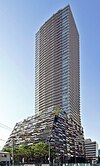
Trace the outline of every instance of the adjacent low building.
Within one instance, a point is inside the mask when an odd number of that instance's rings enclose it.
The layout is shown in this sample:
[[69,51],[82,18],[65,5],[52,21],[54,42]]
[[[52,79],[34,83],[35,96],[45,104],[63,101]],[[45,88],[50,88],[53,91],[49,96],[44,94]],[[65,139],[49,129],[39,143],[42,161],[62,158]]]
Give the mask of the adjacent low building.
[[1,150],[0,155],[0,166],[5,166],[3,165],[10,166],[10,156],[9,152],[2,152]]
[[92,141],[91,139],[86,139],[85,142],[85,151],[87,160],[92,161],[90,162],[95,162],[97,160],[98,156],[98,145],[96,141]]

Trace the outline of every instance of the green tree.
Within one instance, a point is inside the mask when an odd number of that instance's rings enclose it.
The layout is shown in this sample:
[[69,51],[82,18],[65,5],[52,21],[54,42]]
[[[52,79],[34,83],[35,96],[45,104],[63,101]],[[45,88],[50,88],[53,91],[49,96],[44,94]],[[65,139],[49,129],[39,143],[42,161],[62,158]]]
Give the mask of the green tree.
[[21,147],[17,147],[14,152],[15,152],[15,160],[18,164],[18,162],[22,162],[23,157],[24,159],[24,161],[28,163],[28,161],[31,156],[31,147],[27,146],[19,146]]
[[[25,160],[23,161],[28,162],[28,160],[32,157],[34,156],[32,156],[33,154],[32,155],[33,151],[32,152],[31,147],[27,146],[21,146],[19,147],[15,147],[14,150],[14,159],[15,163],[23,162],[22,161],[23,157],[24,159]],[[2,150],[10,153],[10,156],[12,156],[12,148],[5,148]]]
[[15,147],[14,154],[15,162],[18,163],[18,162],[22,162],[22,158],[25,158],[25,152],[26,154],[24,147],[25,146],[21,146],[16,148]]
[[48,155],[48,144],[43,142],[40,142],[34,145],[34,156],[38,162],[45,162]]
[[12,153],[12,148],[10,147],[8,148],[4,148],[3,151],[5,152],[9,152],[11,157]]
[[[38,162],[42,162],[47,163],[48,161],[48,151],[49,151],[48,147],[48,143],[40,142],[38,143],[37,143],[31,146],[23,145],[18,147],[18,146],[14,148],[14,159],[15,163],[23,162],[22,161],[23,157],[25,162],[25,163],[34,162],[32,161]],[[12,157],[12,148],[6,148],[2,150],[5,151],[9,152]],[[54,158],[56,153],[55,153],[53,149],[51,149],[51,159]]]

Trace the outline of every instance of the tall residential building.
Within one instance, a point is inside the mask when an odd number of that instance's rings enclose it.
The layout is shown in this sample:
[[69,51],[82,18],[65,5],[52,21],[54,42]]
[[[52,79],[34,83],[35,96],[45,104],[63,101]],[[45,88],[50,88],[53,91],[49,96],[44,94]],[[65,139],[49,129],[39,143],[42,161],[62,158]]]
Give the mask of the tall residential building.
[[[84,142],[83,129],[81,125],[80,114],[80,83],[79,50],[79,36],[75,22],[71,11],[70,6],[68,6],[61,10],[60,10],[49,19],[39,30],[36,35],[36,50],[35,81],[35,105],[36,103],[35,110],[35,115],[29,118],[28,118],[21,122],[17,123],[8,140],[5,145],[5,147],[11,146],[12,138],[14,139],[15,145],[19,146],[22,144],[32,145],[40,141],[50,142],[50,147],[55,151],[57,158],[62,158],[66,161],[75,162],[80,158],[84,158],[85,154],[84,147]],[[82,162],[83,160],[79,161]]]
[[69,4],[68,6],[61,10],[60,10],[49,19],[44,24],[39,30],[36,35],[36,39],[35,66],[35,81],[36,79],[35,86],[35,112],[36,114],[47,109],[52,106],[59,106],[63,111],[68,112],[66,113],[71,112],[73,115],[73,117],[78,124],[80,124],[80,79],[79,48],[79,35],[73,16]]
[[[70,131],[67,136],[67,146],[69,150],[70,152],[71,150],[68,146],[70,145],[71,148],[76,150],[75,151],[74,156],[78,156],[83,155],[84,148],[84,143],[83,130],[81,126],[80,111],[80,68],[79,45],[79,35],[73,16],[69,5],[64,8],[60,10],[44,23],[36,34],[35,53],[35,113],[37,114],[41,114],[41,115],[50,108],[53,107],[60,107],[62,111],[66,113],[72,121],[73,124],[68,126],[67,130]],[[80,150],[82,146],[83,150],[79,153],[76,153]]]

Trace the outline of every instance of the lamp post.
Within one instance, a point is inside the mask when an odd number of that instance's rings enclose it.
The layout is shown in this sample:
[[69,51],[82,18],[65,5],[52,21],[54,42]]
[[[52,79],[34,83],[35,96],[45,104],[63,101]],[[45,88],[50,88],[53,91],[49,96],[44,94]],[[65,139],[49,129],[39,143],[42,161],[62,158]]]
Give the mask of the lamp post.
[[50,138],[49,140],[49,166],[50,166],[51,161],[50,160],[51,156],[50,155]]

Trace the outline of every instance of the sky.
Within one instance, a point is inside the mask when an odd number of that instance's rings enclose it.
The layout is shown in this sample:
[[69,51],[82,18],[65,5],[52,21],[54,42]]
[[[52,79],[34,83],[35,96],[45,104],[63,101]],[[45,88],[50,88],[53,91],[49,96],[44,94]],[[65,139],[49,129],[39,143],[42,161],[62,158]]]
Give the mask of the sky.
[[[9,136],[16,123],[34,114],[35,110],[35,34],[43,24],[49,18],[60,9],[64,7],[69,4],[71,7],[75,20],[80,36],[80,75],[81,109],[80,107],[81,115],[82,125],[84,129],[84,134],[85,138],[90,138],[98,143],[100,148],[100,125],[99,121],[100,115],[100,108],[99,104],[100,96],[100,75],[99,71],[100,65],[100,0],[83,0],[85,1],[77,0],[0,0],[0,140],[0,148],[2,148],[5,142]],[[9,128],[5,127],[8,126]]]

